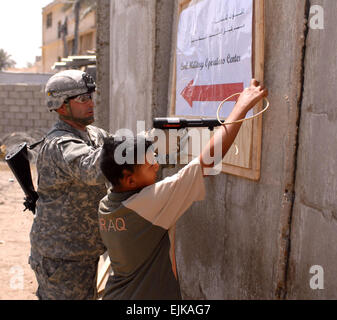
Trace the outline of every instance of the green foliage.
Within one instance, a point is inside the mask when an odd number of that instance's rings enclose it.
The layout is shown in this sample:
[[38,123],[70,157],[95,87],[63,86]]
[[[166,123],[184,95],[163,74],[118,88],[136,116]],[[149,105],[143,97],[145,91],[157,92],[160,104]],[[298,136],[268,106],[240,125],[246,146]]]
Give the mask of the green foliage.
[[8,54],[4,49],[0,49],[0,71],[2,71],[15,66],[16,64],[16,62],[15,61],[11,59],[11,55]]

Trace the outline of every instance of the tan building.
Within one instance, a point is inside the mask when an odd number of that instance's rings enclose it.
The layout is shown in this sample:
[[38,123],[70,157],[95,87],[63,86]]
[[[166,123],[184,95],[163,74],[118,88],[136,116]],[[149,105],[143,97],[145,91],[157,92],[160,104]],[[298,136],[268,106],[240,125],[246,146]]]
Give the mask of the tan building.
[[[75,19],[73,9],[70,8],[64,12],[65,3],[59,0],[55,0],[42,9],[43,21],[42,69],[43,72],[52,72],[51,68],[55,62],[61,61],[61,59],[67,56],[72,55],[72,51],[74,40]],[[84,55],[88,54],[88,51],[94,51],[96,46],[96,18],[95,11],[91,11],[83,17],[83,14],[87,8],[81,6],[80,16],[78,44],[78,51],[77,55]],[[67,18],[67,31],[66,40],[68,51],[68,55],[66,53],[62,33],[62,26],[65,22]]]

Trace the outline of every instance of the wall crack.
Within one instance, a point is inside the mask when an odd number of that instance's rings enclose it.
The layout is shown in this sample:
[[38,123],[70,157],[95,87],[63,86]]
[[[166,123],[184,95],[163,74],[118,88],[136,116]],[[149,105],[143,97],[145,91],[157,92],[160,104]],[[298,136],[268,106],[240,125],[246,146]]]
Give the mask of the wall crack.
[[302,37],[303,37],[303,42],[301,60],[301,88],[297,105],[298,112],[296,124],[295,141],[296,141],[293,162],[294,160],[292,184],[290,189],[285,190],[286,199],[289,203],[289,213],[287,218],[286,225],[282,226],[282,233],[284,236],[285,245],[282,266],[282,277],[278,279],[275,295],[277,299],[287,299],[287,285],[289,274],[289,269],[291,246],[291,231],[293,216],[294,205],[296,196],[295,190],[298,161],[298,154],[300,139],[300,135],[301,111],[303,102],[305,79],[305,66],[307,43],[307,39],[309,31],[308,23],[310,14],[311,0],[306,0],[305,7],[305,24]]

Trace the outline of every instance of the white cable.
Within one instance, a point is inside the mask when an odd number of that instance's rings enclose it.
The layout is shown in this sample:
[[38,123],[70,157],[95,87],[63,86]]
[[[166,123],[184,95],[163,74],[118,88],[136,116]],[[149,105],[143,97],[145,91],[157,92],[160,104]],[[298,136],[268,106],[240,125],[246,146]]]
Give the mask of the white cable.
[[236,123],[240,123],[247,120],[250,120],[258,116],[264,112],[268,109],[270,104],[267,98],[265,96],[264,99],[266,100],[267,104],[265,108],[261,111],[250,117],[230,122],[226,122],[226,119],[223,123],[221,120],[219,114],[222,107],[224,103],[233,97],[234,96],[242,94],[240,93],[236,93],[228,97],[219,104],[217,111],[217,120],[223,125],[233,124]]

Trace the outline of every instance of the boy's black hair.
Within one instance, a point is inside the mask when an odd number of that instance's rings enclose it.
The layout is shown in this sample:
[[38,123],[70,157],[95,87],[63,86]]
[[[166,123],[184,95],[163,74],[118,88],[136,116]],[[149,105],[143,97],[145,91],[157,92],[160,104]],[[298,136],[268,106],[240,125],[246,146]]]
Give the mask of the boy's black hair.
[[[134,172],[134,168],[137,164],[137,154],[145,158],[145,154],[150,146],[154,143],[153,142],[145,139],[145,137],[138,137],[133,138],[119,137],[118,138],[112,137],[107,137],[109,138],[104,138],[104,142],[100,162],[100,169],[104,175],[113,186],[119,185],[120,181],[123,177],[123,170],[125,169]],[[132,159],[128,158],[128,161],[122,164],[118,163],[118,156],[127,157],[127,154],[132,154]],[[124,144],[122,149],[124,151],[118,155],[121,149],[117,147],[119,147],[123,142]]]

